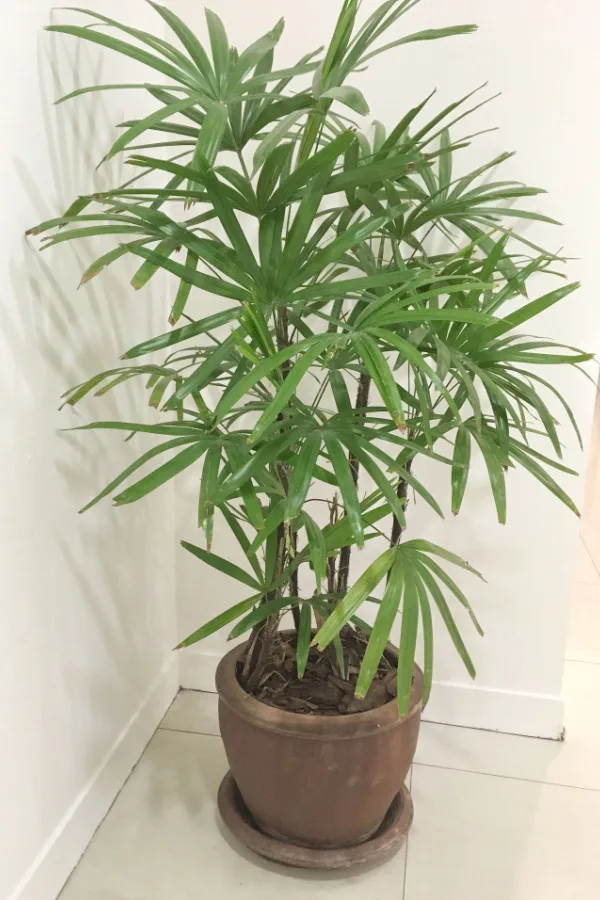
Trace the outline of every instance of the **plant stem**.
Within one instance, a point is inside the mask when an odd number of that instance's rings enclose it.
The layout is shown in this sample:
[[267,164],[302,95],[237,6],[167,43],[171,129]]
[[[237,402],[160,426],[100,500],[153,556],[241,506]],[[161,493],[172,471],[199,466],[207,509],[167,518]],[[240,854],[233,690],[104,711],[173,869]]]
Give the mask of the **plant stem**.
[[[349,545],[342,548],[340,553],[337,577],[337,585],[336,589],[338,594],[345,595],[347,590],[350,566],[351,550],[351,546]],[[371,381],[371,377],[365,373],[360,375],[355,405],[355,410],[367,409]],[[358,485],[359,467],[359,461],[350,453],[348,458],[354,484]]]
[[[392,531],[390,541],[390,546],[395,548],[400,542],[406,526],[402,526],[397,517],[393,515]],[[398,484],[396,493],[398,498],[403,504],[403,508],[406,509],[406,503],[408,492],[408,482],[402,479]],[[410,474],[412,467],[413,459],[409,459],[406,465],[406,471]],[[389,572],[388,579],[389,581]]]
[[244,175],[249,182],[251,182],[251,177],[244,159],[243,154],[239,146],[236,150],[239,161]]

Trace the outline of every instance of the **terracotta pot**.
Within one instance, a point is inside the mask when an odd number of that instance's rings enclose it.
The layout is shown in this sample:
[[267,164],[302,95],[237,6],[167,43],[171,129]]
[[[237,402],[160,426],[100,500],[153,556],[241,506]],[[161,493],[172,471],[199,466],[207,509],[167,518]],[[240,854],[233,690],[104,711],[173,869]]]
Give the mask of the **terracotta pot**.
[[219,700],[220,729],[231,771],[247,807],[259,828],[272,837],[302,846],[316,848],[342,848],[360,844],[375,834],[404,782],[415,754],[421,718],[423,681],[422,672],[416,666],[409,714],[399,719],[395,700],[375,710],[343,716],[311,716],[280,710],[259,702],[244,691],[237,678],[237,665],[244,648],[236,647],[220,661],[216,677]]

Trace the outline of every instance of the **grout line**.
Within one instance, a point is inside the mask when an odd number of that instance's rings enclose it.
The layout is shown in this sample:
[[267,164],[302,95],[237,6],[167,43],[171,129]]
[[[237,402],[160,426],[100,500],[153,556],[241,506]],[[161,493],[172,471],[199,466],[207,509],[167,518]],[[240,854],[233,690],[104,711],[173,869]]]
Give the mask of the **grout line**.
[[469,774],[473,774],[485,777],[491,777],[500,779],[540,785],[544,786],[557,787],[573,790],[578,790],[586,792],[600,793],[600,788],[588,787],[583,787],[579,785],[567,784],[560,782],[547,781],[489,772],[482,772],[471,769],[459,768],[455,766],[446,766],[435,764],[414,762],[412,766],[418,766],[426,768],[431,768],[449,771],[457,771]]
[[[403,882],[401,900],[405,900],[406,896],[407,878],[409,858],[409,846],[411,830],[409,828],[406,839],[406,846],[404,858],[404,865]],[[410,768],[409,777],[409,789],[412,798],[412,789],[414,766],[414,761]]]
[[527,740],[543,741],[558,742],[560,738],[545,737],[528,734],[524,734],[516,732],[509,732],[498,729],[486,728],[476,726],[462,725],[435,720],[430,720],[424,717],[421,724],[428,726],[437,726],[445,728],[453,728],[468,731],[472,731],[495,735],[503,735],[520,738]]
[[600,660],[595,661],[589,660],[583,660],[567,657],[566,656],[565,662],[572,664],[582,665],[586,665],[599,666],[600,664]]
[[177,728],[169,727],[160,725],[158,730],[163,730],[168,732],[179,733],[192,734],[200,736],[205,736],[212,737],[220,739],[221,735],[210,732],[198,731],[189,729]]

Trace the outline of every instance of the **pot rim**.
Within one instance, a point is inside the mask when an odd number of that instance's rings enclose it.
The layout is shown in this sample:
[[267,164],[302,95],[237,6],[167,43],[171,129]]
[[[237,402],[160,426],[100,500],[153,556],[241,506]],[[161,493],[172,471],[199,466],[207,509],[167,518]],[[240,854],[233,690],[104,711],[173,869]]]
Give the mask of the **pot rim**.
[[233,648],[219,662],[216,673],[216,684],[219,700],[246,721],[265,730],[310,739],[344,740],[377,734],[402,724],[421,712],[423,704],[423,673],[415,663],[409,713],[403,717],[398,716],[396,698],[373,710],[351,714],[328,716],[310,715],[283,710],[263,703],[246,692],[237,679],[236,667],[246,645],[242,644]]

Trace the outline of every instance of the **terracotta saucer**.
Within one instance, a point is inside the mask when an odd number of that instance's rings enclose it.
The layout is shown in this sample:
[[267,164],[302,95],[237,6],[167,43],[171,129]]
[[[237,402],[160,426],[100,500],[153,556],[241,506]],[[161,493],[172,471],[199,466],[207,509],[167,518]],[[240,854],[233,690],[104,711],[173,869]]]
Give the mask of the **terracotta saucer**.
[[259,830],[246,807],[231,772],[227,772],[221,783],[218,794],[218,807],[223,821],[236,838],[260,856],[290,867],[327,870],[341,869],[382,860],[390,856],[403,845],[413,818],[413,805],[409,790],[404,786],[394,800],[380,828],[371,839],[355,847],[340,849],[313,849],[278,840],[265,834]]

